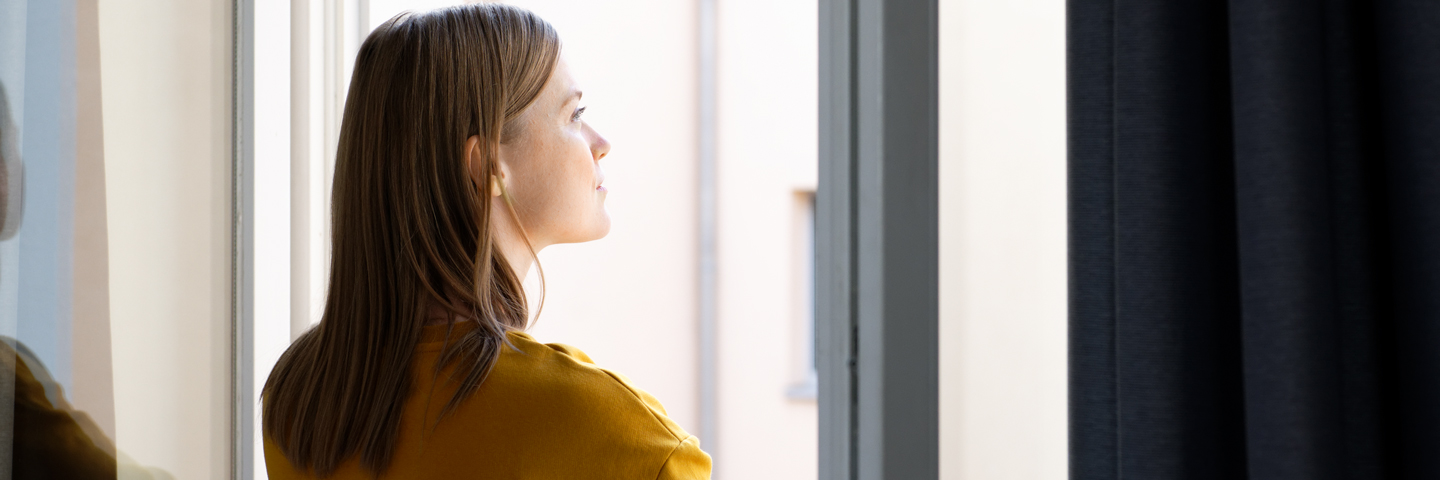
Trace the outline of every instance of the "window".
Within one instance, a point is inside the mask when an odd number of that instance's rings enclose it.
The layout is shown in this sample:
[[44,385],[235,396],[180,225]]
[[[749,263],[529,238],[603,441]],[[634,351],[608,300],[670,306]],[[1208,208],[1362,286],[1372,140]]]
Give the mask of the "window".
[[[3,392],[6,432],[0,432],[0,464],[17,472],[33,471],[48,458],[13,455],[16,445],[80,431],[85,438],[67,437],[73,455],[44,466],[61,470],[88,464],[68,458],[115,460],[122,478],[224,478],[230,475],[232,410],[231,315],[231,174],[229,1],[166,2],[145,0],[114,2],[0,0],[0,157],[4,166],[4,226],[0,235],[0,335],[5,336],[0,374],[16,390]],[[25,429],[36,424],[9,415],[40,415],[64,425],[53,429]],[[15,406],[13,396],[41,393],[49,406]],[[49,470],[54,477],[88,478],[86,472]]]
[[794,248],[791,261],[794,281],[792,306],[797,327],[793,328],[796,348],[799,357],[796,361],[796,379],[786,391],[787,396],[793,400],[814,401],[818,393],[818,374],[816,368],[815,333],[815,222],[815,196],[813,191],[801,191],[795,193],[794,219],[792,233]]

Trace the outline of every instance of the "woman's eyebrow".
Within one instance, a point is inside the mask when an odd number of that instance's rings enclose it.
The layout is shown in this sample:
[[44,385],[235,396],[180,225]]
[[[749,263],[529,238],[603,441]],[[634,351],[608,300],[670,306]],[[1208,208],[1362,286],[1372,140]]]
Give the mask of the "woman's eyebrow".
[[583,97],[583,91],[575,89],[572,94],[565,98],[565,99],[561,104],[562,111],[566,106],[570,105],[572,101],[576,101]]

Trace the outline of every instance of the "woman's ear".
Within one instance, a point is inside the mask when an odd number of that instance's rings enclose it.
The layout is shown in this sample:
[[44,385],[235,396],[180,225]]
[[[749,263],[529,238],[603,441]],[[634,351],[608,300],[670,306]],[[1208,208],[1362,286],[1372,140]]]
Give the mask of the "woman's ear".
[[497,169],[489,175],[488,181],[482,177],[482,167],[481,162],[483,157],[479,148],[480,138],[476,135],[468,138],[465,143],[466,161],[466,166],[473,184],[479,189],[482,185],[489,189],[490,196],[501,196],[503,191],[500,182],[505,176],[503,162],[497,160]]
[[489,184],[482,178],[482,156],[479,148],[480,138],[477,134],[469,137],[466,141],[464,147],[466,166],[466,170],[477,189],[484,185]]

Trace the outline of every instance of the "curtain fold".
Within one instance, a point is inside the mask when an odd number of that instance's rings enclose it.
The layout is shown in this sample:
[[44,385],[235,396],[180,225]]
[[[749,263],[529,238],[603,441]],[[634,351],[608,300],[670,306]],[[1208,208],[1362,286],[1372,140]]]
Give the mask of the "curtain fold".
[[1440,478],[1440,366],[1440,1],[1073,0],[1069,1],[1071,352],[1071,470],[1076,479],[1139,478]]

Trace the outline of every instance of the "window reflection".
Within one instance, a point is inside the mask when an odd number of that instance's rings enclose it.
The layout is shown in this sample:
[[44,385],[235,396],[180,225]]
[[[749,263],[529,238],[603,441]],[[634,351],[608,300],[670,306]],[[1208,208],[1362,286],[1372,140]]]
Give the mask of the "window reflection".
[[229,2],[221,0],[177,3],[154,0],[118,2],[0,0],[0,245],[0,415],[0,478],[221,478],[229,475],[229,149]]

